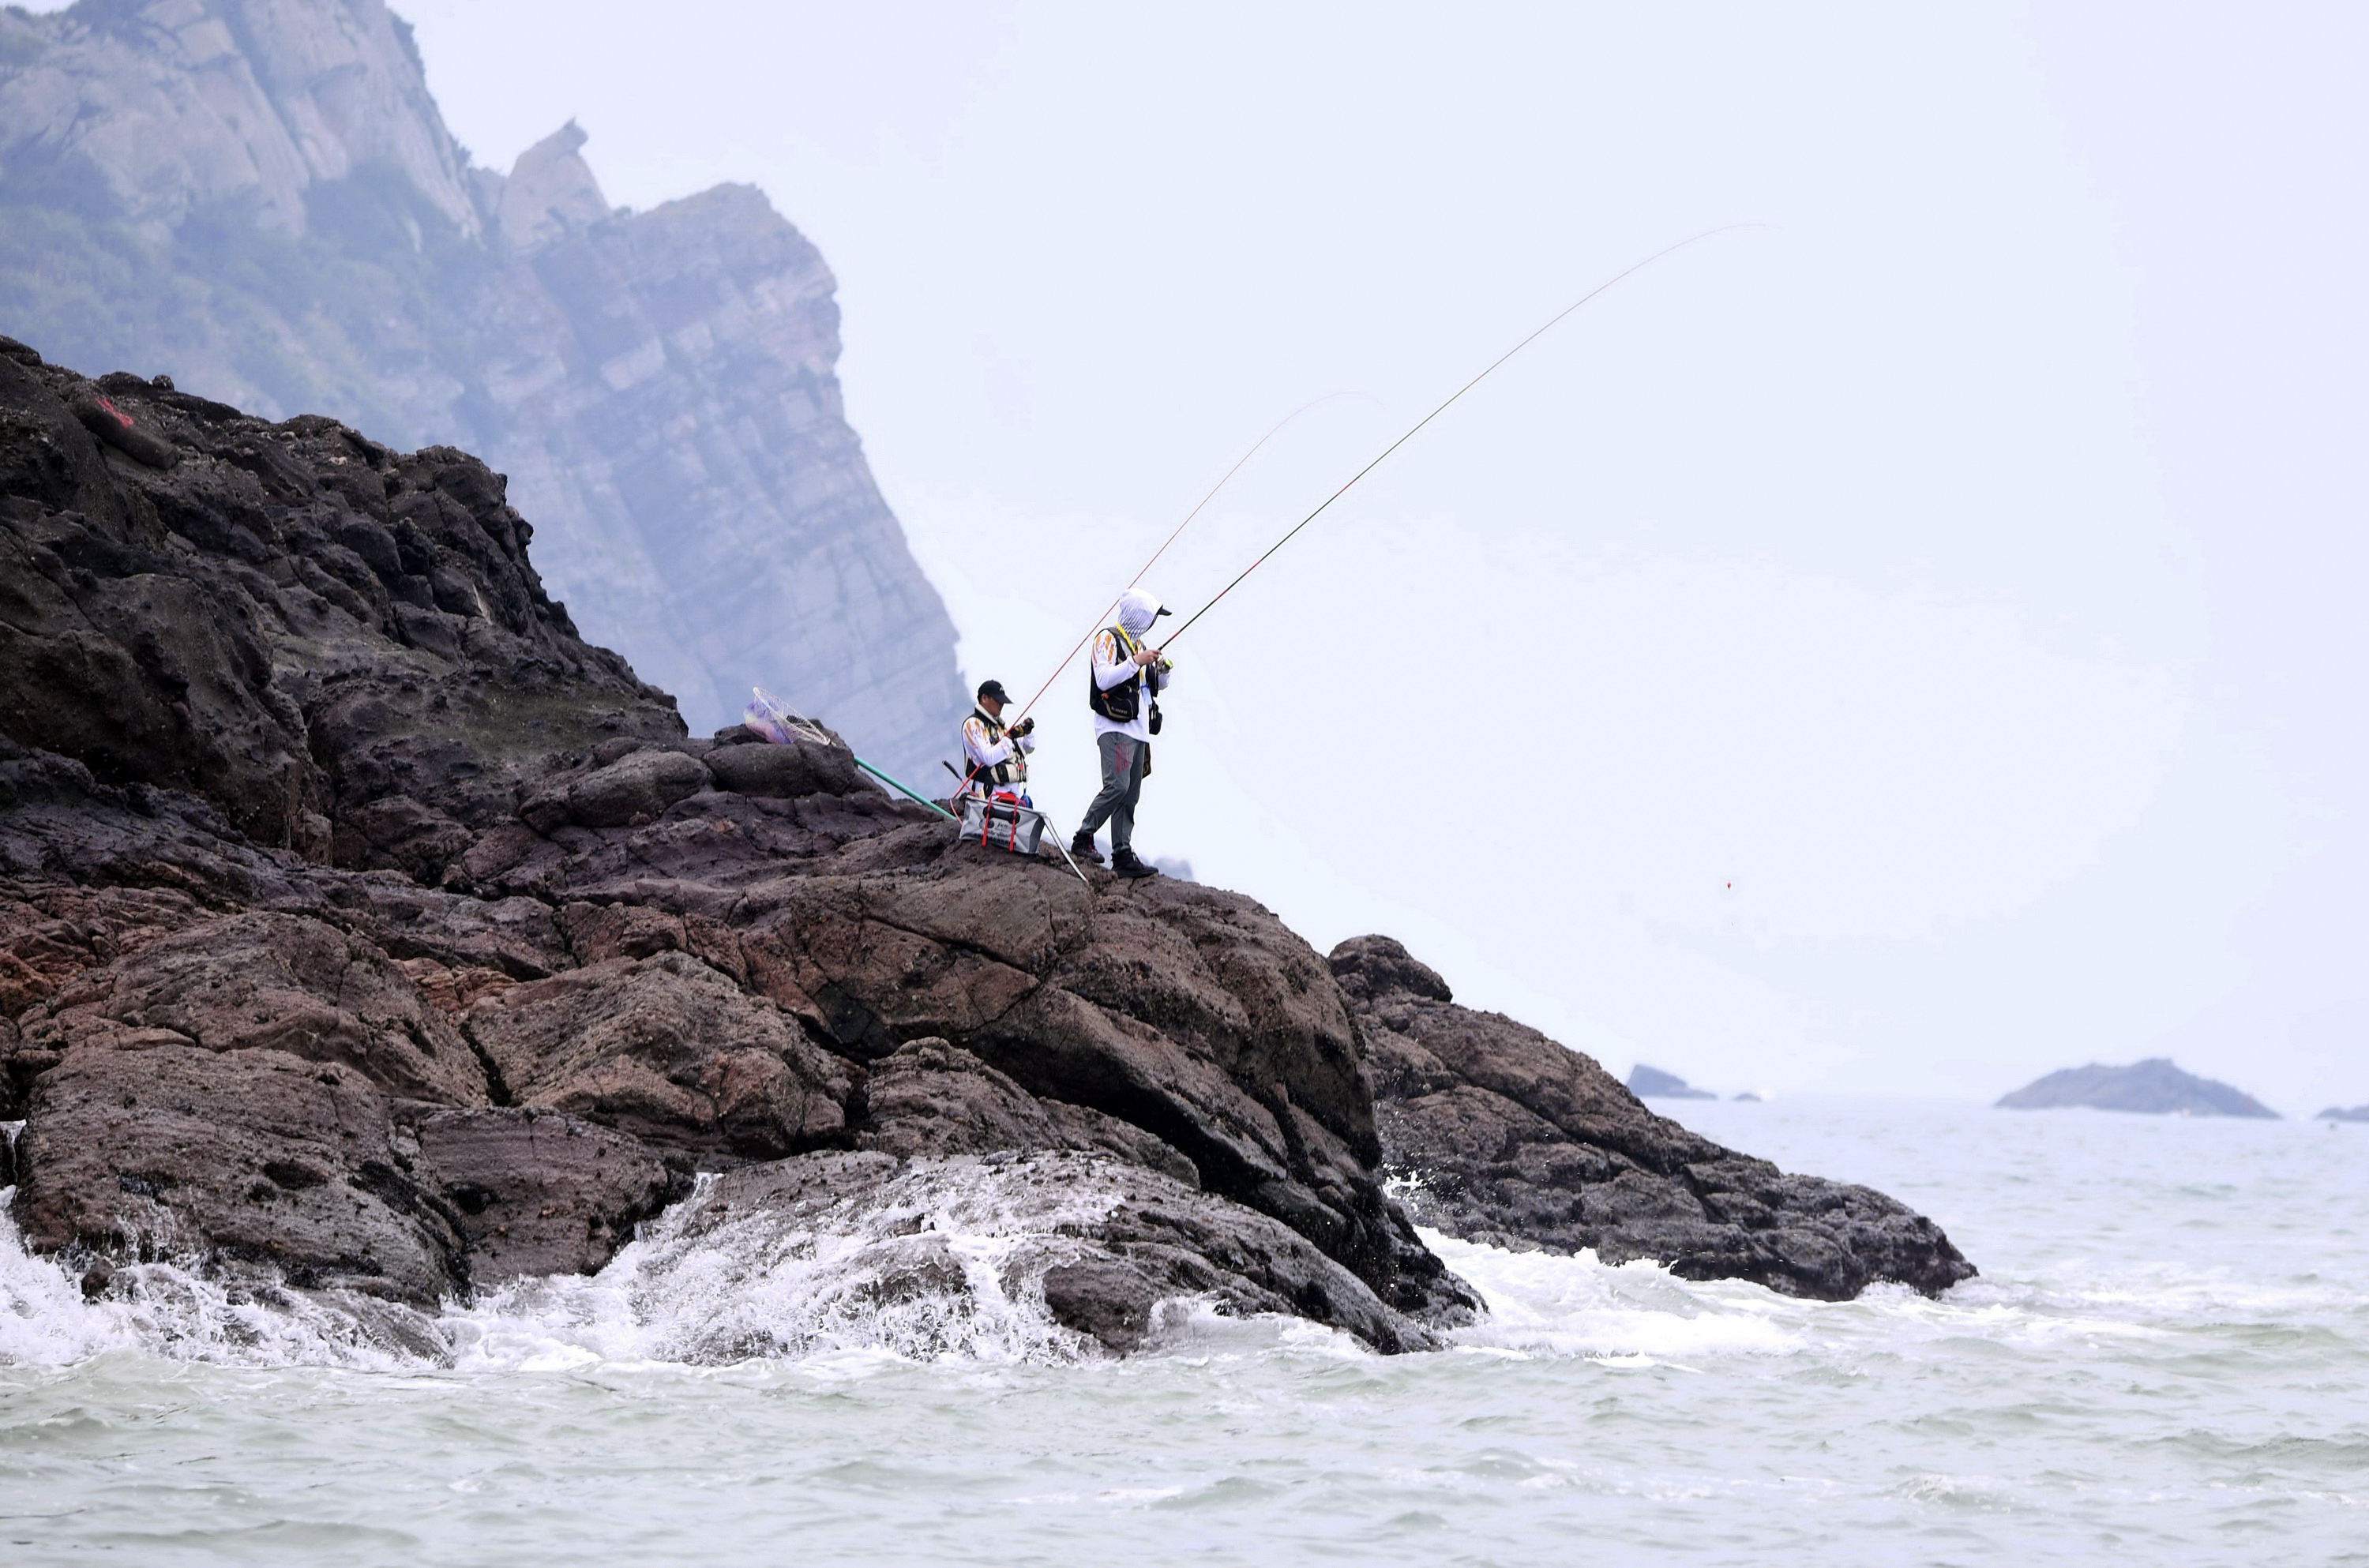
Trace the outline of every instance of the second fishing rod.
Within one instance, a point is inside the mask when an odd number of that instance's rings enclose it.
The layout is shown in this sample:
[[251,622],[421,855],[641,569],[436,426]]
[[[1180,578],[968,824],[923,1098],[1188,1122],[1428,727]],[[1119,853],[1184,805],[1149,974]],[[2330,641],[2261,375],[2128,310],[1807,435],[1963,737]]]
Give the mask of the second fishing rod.
[[1673,244],[1631,265],[1572,303],[1494,360],[1378,453],[1276,540],[1157,646],[1162,655],[1187,631],[1254,571],[1406,443],[1504,364],[1578,310],[1630,277],[1677,252],[1717,235],[1760,224],[1732,224],[1700,233]]

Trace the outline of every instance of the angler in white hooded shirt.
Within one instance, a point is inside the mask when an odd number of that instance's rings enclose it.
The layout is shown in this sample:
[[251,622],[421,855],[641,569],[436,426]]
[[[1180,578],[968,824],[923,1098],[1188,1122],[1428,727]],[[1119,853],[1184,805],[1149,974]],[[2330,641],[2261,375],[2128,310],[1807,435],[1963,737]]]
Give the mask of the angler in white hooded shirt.
[[1093,841],[1095,830],[1108,820],[1112,838],[1111,867],[1121,876],[1135,877],[1156,875],[1155,869],[1138,859],[1130,846],[1135,810],[1150,763],[1150,725],[1157,698],[1173,678],[1171,664],[1142,641],[1156,618],[1169,613],[1151,594],[1131,589],[1120,597],[1116,624],[1097,633],[1093,652],[1089,702],[1093,713],[1103,784],[1071,844],[1072,854],[1100,863]]

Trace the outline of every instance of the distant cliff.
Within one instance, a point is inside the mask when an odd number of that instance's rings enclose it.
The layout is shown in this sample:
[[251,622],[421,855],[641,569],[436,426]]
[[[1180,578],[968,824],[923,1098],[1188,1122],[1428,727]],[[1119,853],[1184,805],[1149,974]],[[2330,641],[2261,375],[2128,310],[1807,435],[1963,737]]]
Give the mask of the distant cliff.
[[523,155],[508,177],[474,166],[441,122],[408,28],[379,0],[87,0],[54,16],[0,10],[0,330],[75,361],[172,376],[182,388],[277,416],[326,412],[413,448],[446,442],[481,452],[509,475],[509,498],[538,523],[537,561],[587,636],[623,651],[704,730],[730,721],[757,682],[828,720],[890,771],[925,775],[964,707],[950,621],[878,492],[840,400],[835,280],[816,249],[752,188],[727,185],[637,214],[612,210],[578,152],[585,136],[572,123]]
[[2005,1108],[2055,1108],[2076,1106],[2158,1115],[2227,1116],[2275,1119],[2279,1114],[2236,1087],[2180,1070],[2169,1059],[2149,1059],[2125,1067],[2092,1065],[2053,1072],[2001,1098],[1996,1104]]

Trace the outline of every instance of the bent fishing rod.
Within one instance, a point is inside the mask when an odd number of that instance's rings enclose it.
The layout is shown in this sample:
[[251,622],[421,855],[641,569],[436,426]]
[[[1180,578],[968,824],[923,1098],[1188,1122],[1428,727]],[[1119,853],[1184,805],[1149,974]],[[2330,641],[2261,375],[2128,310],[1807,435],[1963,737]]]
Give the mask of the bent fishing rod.
[[[1202,498],[1121,590],[1121,594],[1136,587],[1207,505],[1267,443],[1299,417],[1317,406],[1349,394],[1334,393],[1310,400],[1276,422],[1228,469]],[[1084,647],[1100,630],[1117,603],[1116,597],[1057,666],[1033,696],[1018,709],[1005,733],[1016,728]],[[956,773],[950,764],[945,764],[957,779],[957,795],[967,788],[984,769],[975,765],[967,773]]]
[[[1136,587],[1207,505],[1258,452],[1287,427],[1314,407],[1349,394],[1334,393],[1309,401],[1276,422],[1225,472],[1123,588],[1120,595]],[[1014,723],[1026,715],[1084,647],[1106,623],[1106,618],[1118,604],[1116,596],[1015,716]]]
[[1162,653],[1253,572],[1389,457],[1505,363],[1572,315],[1626,279],[1677,252],[1718,235],[1764,225],[1740,223],[1705,231],[1667,246],[1630,266],[1555,315],[1490,363],[1373,458],[1255,559],[1156,647]]

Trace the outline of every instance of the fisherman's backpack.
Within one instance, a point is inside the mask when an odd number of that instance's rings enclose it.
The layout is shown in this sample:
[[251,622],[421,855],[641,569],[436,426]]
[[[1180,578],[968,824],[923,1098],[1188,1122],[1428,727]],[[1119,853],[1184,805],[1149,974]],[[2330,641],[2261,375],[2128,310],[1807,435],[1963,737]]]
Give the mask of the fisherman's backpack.
[[1023,804],[1008,790],[988,798],[975,794],[964,797],[960,836],[965,841],[1030,856],[1036,855],[1046,821],[1042,814]]

